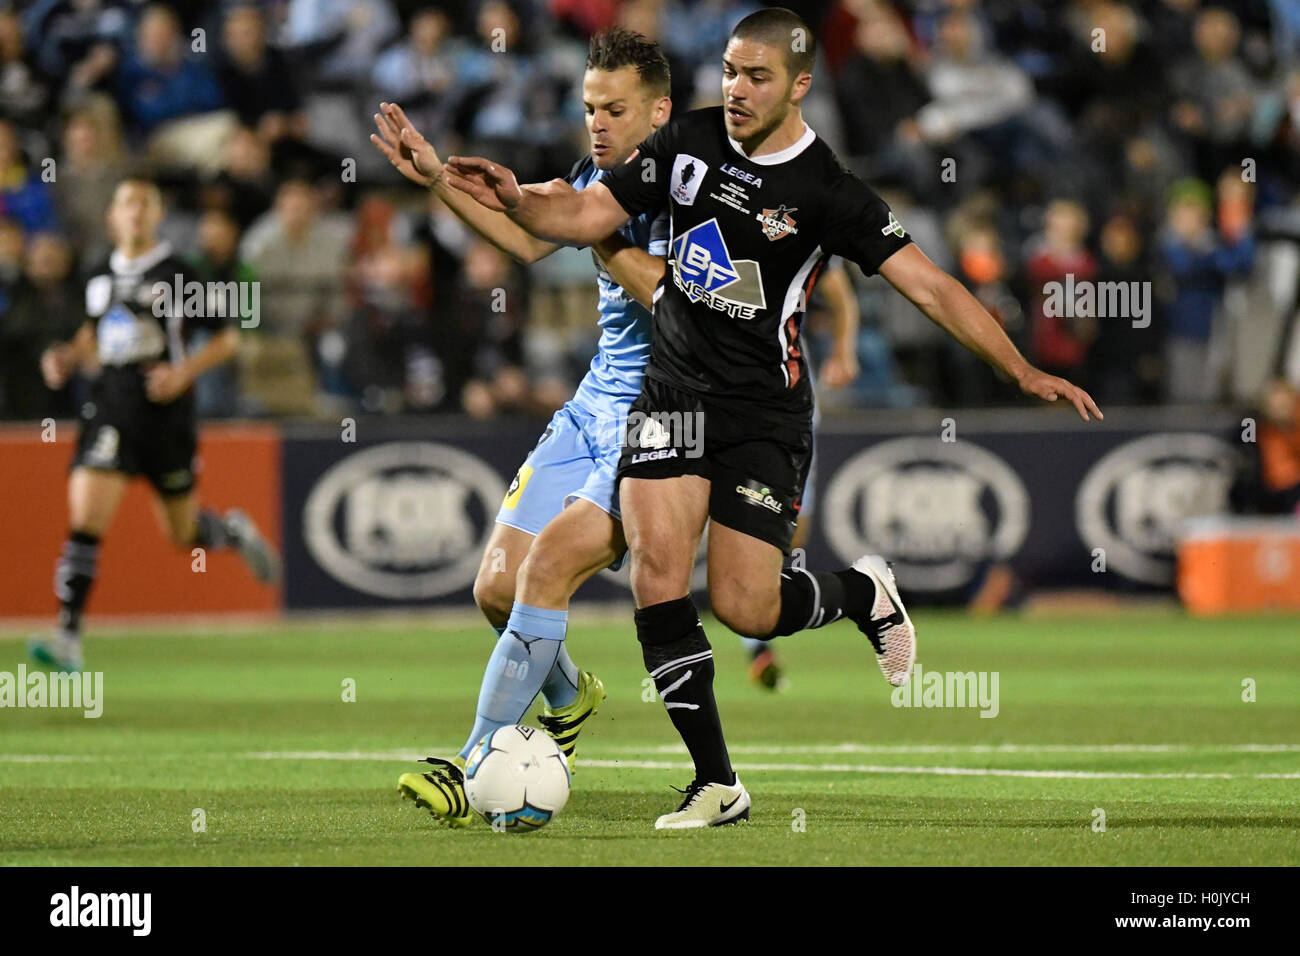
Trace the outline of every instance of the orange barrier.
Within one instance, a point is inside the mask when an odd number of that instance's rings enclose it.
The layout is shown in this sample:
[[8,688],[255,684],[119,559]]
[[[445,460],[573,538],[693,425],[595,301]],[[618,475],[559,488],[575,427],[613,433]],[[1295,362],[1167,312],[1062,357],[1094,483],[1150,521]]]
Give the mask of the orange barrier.
[[[101,548],[97,579],[86,609],[88,623],[101,616],[227,612],[275,612],[281,607],[280,590],[254,581],[237,555],[230,551],[208,551],[204,573],[193,571],[190,549],[174,549],[155,510],[153,490],[143,478],[132,482]],[[43,442],[39,423],[0,427],[0,617],[54,617],[57,606],[52,590],[54,564],[67,532],[66,470],[75,450],[77,423],[57,422],[56,442]],[[201,505],[222,509],[237,506],[248,512],[271,542],[280,543],[280,439],[277,427],[258,424],[206,424],[200,432],[198,489]]]
[[1182,603],[1192,614],[1205,615],[1266,610],[1300,610],[1300,521],[1293,519],[1244,519],[1214,518],[1189,523],[1177,546],[1177,590]]

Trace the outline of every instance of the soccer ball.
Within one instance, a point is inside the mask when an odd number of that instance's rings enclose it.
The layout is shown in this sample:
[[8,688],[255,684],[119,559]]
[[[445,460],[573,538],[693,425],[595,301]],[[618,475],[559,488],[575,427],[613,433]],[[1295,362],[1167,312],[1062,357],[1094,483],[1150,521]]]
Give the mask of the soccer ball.
[[465,793],[471,808],[478,813],[496,830],[522,831],[539,829],[551,821],[564,807],[570,793],[570,776],[566,758],[555,741],[543,731],[527,726],[514,725],[500,728],[482,738],[469,755],[464,772]]

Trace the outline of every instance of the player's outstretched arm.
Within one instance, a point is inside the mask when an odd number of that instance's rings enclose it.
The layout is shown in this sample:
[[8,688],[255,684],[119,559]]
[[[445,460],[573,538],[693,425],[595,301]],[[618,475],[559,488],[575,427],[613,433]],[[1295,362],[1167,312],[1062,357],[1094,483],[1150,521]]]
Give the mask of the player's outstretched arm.
[[1049,375],[1034,367],[1021,355],[996,321],[959,281],[936,266],[912,243],[892,254],[879,268],[880,274],[923,312],[969,350],[1016,382],[1023,392],[1052,402],[1062,397],[1072,403],[1083,420],[1090,421],[1090,413],[1100,419],[1104,417],[1087,392],[1060,377]]
[[631,243],[619,233],[615,232],[591,246],[605,265],[614,281],[647,310],[653,310],[654,293],[665,273],[666,260]]
[[561,181],[520,186],[510,168],[479,157],[453,157],[447,159],[445,175],[447,182],[489,209],[502,212],[533,236],[557,242],[591,245],[614,232],[631,218],[605,186],[599,182],[578,192]]
[[561,247],[530,235],[503,213],[486,208],[449,184],[443,174],[445,167],[434,148],[414,126],[398,104],[383,102],[374,118],[379,133],[370,135],[370,141],[406,179],[429,189],[468,226],[486,240],[517,261],[527,264],[545,257]]

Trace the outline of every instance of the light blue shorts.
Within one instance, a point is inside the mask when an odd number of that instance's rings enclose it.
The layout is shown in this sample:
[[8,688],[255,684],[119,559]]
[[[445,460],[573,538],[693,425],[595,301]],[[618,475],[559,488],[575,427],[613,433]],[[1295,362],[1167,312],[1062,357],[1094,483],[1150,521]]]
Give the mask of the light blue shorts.
[[[536,535],[566,507],[576,499],[585,499],[621,522],[615,479],[622,439],[621,422],[614,417],[606,418],[596,416],[569,401],[557,411],[536,445],[519,468],[497,514],[496,522]],[[623,555],[611,567],[616,569],[623,563]]]

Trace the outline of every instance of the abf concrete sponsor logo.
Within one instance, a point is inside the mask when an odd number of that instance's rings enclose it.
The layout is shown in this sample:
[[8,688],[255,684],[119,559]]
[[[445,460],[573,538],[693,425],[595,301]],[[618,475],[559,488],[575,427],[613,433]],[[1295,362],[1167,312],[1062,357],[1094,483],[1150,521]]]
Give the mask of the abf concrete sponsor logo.
[[909,681],[897,687],[891,694],[891,704],[897,708],[980,708],[980,718],[995,718],[999,712],[999,671],[955,672],[923,671],[919,661],[914,668]]
[[1173,433],[1147,436],[1129,441],[1106,454],[1086,473],[1076,496],[1076,521],[1081,539],[1089,550],[1104,549],[1108,569],[1145,584],[1169,585],[1174,579],[1174,544],[1181,525],[1188,519],[1226,513],[1229,509],[1229,493],[1237,468],[1237,454],[1231,446],[1216,437],[1200,433]]
[[151,931],[151,893],[82,893],[77,885],[73,885],[69,893],[56,893],[51,898],[50,925],[56,927],[130,927],[134,936],[148,936]]
[[48,672],[37,670],[28,672],[25,665],[20,664],[16,673],[0,670],[0,708],[58,708],[83,709],[83,716],[90,719],[99,718],[103,711],[103,672]]
[[453,447],[431,442],[393,442],[351,454],[324,473],[307,498],[302,515],[305,545],[319,565],[340,582],[369,594],[402,600],[433,598],[465,588],[473,582],[499,506],[507,488],[497,474],[478,458]]
[[1018,552],[1029,526],[1030,504],[1026,486],[1000,457],[970,441],[945,442],[935,438],[901,438],[880,443],[848,460],[835,474],[825,491],[824,526],[828,542],[843,562],[851,562],[866,551],[890,554],[899,576],[913,590],[940,591],[958,588],[969,582],[977,566],[986,559],[1005,560]]

